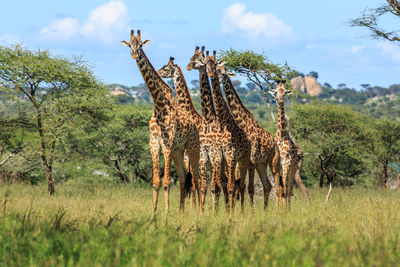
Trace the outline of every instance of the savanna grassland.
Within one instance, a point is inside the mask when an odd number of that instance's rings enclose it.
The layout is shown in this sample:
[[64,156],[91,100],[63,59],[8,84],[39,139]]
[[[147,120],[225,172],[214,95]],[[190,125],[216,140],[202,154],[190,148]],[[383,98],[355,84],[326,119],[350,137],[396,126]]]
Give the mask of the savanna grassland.
[[49,196],[43,186],[29,186],[18,184],[0,186],[0,265],[5,266],[95,266],[99,265],[116,266],[239,266],[247,265],[254,266],[396,266],[400,260],[400,204],[398,191],[360,188],[335,188],[328,204],[324,200],[325,190],[311,189],[311,202],[303,200],[299,191],[295,191],[290,211],[284,212],[272,201],[267,212],[262,209],[262,199],[257,197],[254,212],[247,205],[243,215],[238,208],[233,216],[226,215],[222,202],[218,214],[211,214],[210,203],[206,203],[206,211],[203,217],[189,207],[189,201],[186,202],[186,210],[183,214],[178,211],[178,192],[176,187],[172,188],[171,210],[167,215],[163,209],[162,194],[155,220],[152,211],[152,188],[137,188],[120,185],[58,185],[55,196]]

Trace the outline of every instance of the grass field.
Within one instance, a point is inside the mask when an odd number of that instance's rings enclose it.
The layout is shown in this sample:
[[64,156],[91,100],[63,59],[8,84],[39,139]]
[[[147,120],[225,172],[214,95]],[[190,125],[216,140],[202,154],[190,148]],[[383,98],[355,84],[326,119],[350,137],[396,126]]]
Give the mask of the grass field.
[[227,215],[222,205],[218,214],[211,215],[208,197],[205,215],[200,216],[188,206],[184,214],[178,211],[178,192],[175,186],[171,192],[171,210],[169,214],[165,213],[161,194],[160,208],[154,221],[152,217],[152,190],[113,185],[105,186],[85,186],[59,185],[54,197],[48,196],[44,185],[34,187],[25,185],[0,185],[0,266],[97,266],[101,265],[114,266],[126,265],[131,266],[241,266],[245,265],[256,266],[395,266],[400,264],[400,192],[376,189],[335,189],[328,204],[324,202],[325,190],[311,189],[312,202],[307,203],[296,190],[290,211],[284,213],[272,202],[267,213],[262,210],[262,200],[258,197],[254,213],[248,208],[243,215],[237,210],[232,217]]

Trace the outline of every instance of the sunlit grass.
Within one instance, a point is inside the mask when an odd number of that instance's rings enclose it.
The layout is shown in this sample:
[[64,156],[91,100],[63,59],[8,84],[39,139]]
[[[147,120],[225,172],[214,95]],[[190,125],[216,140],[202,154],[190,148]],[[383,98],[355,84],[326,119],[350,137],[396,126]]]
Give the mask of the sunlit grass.
[[76,266],[109,265],[157,266],[198,265],[235,266],[250,265],[299,266],[304,265],[353,266],[380,265],[393,266],[400,262],[400,193],[396,191],[373,189],[334,189],[329,204],[324,201],[326,191],[311,189],[312,201],[308,202],[302,199],[299,192],[295,192],[290,211],[282,211],[272,200],[267,212],[263,211],[261,198],[257,197],[254,212],[247,204],[243,215],[238,208],[233,216],[228,216],[221,201],[218,214],[211,214],[209,199],[207,199],[205,215],[201,216],[186,203],[186,211],[182,214],[178,209],[178,190],[174,187],[171,192],[171,210],[168,214],[164,211],[163,193],[160,192],[159,209],[154,220],[152,210],[152,190],[114,185],[59,185],[55,197],[49,197],[44,186],[0,185],[0,265],[23,265],[46,266],[63,264]]

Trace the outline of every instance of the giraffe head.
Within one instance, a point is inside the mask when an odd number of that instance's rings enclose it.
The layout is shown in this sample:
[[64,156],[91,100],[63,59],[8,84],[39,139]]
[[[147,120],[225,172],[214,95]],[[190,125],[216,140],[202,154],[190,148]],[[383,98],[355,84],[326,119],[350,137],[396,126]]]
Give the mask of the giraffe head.
[[216,63],[215,69],[215,73],[216,73],[220,81],[222,81],[222,78],[225,76],[230,76],[232,77],[237,76],[234,73],[227,71],[226,66],[226,61],[222,60],[218,60]]
[[150,43],[150,41],[148,40],[142,41],[141,38],[140,34],[140,30],[137,31],[137,35],[135,37],[134,33],[134,30],[131,30],[130,42],[124,41],[119,42],[123,45],[128,46],[129,46],[131,55],[133,59],[136,59],[138,56],[138,51],[143,47],[141,46],[146,45]]
[[205,48],[203,45],[200,51],[200,47],[196,46],[194,54],[191,58],[189,63],[187,66],[187,70],[189,71],[192,69],[199,69],[203,66],[205,65],[205,61],[204,52]]
[[172,78],[174,74],[177,67],[176,63],[175,65],[174,62],[174,58],[172,57],[170,57],[168,64],[164,65],[159,71],[158,69],[158,74],[159,74],[161,78]]
[[206,60],[207,72],[208,76],[212,77],[215,73],[221,82],[223,75],[233,76],[237,76],[236,75],[226,70],[226,61],[216,59],[216,52],[214,49],[212,57],[209,55],[209,51],[206,51]]
[[216,57],[216,52],[214,49],[212,57],[209,55],[209,51],[206,51],[206,58],[205,60],[207,72],[208,76],[211,77],[216,73],[216,68],[217,64]]
[[284,102],[285,95],[290,95],[292,92],[290,90],[286,90],[285,85],[286,80],[279,80],[278,82],[277,80],[277,85],[276,89],[274,89],[270,90],[271,95],[275,98],[278,99],[279,102],[282,103]]

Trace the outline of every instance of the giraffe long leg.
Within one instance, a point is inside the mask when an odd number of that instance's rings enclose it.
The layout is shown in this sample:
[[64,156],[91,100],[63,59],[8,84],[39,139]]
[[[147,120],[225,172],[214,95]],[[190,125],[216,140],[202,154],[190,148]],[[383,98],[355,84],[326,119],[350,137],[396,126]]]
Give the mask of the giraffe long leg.
[[264,209],[267,209],[268,205],[269,196],[272,189],[272,186],[267,176],[267,165],[264,163],[258,163],[256,167],[258,173],[263,187],[264,199]]
[[293,185],[295,177],[297,170],[297,168],[298,162],[292,158],[292,161],[289,170],[289,175],[288,180],[289,178],[288,185],[288,193],[287,198],[288,202],[288,206],[290,209],[290,202],[293,191]]
[[215,211],[218,211],[219,205],[219,200],[221,192],[223,192],[224,196],[225,208],[227,207],[227,192],[226,183],[227,179],[225,175],[225,168],[226,164],[225,164],[223,159],[222,158],[220,170],[219,181],[215,181],[217,187],[215,187]]
[[216,185],[218,185],[220,189],[222,188],[221,179],[220,177],[222,172],[222,156],[217,153],[215,153],[212,158],[212,178],[211,183],[212,203],[212,209],[213,213],[215,212],[216,198]]
[[281,206],[282,207],[283,207],[282,190],[282,178],[281,174],[282,172],[280,154],[279,156],[279,151],[276,145],[275,146],[275,150],[274,155],[272,159],[269,163],[269,166],[272,173],[274,177],[276,190],[276,193],[279,198]]
[[171,183],[170,178],[171,158],[171,150],[168,148],[164,148],[163,150],[165,165],[164,171],[163,186],[164,192],[165,206],[165,210],[168,211],[169,209],[169,192]]
[[288,186],[289,170],[290,168],[289,163],[283,163],[282,166],[282,180],[283,194],[282,194],[284,202],[284,207],[286,207],[288,198]]
[[225,207],[227,210],[228,206],[228,191],[227,187],[228,181],[228,167],[225,159],[223,159],[222,164],[222,168],[221,168],[223,171],[221,175],[221,179],[222,189],[224,194],[225,202]]
[[176,169],[178,176],[179,185],[180,193],[180,211],[184,212],[185,196],[185,184],[184,165],[184,152],[182,151],[177,151],[171,154],[171,155],[174,161]]
[[161,147],[158,141],[157,137],[151,135],[150,138],[150,150],[152,159],[153,171],[153,212],[155,213],[157,209],[158,197],[160,186],[160,151]]
[[245,182],[247,173],[249,166],[249,158],[244,158],[246,159],[242,159],[239,163],[240,175],[240,183],[239,188],[240,186],[241,200],[241,209],[243,213],[244,211],[244,198],[246,186]]
[[240,190],[241,177],[240,172],[240,166],[239,161],[236,165],[235,170],[235,183],[234,200],[238,199]]
[[250,204],[253,208],[254,206],[254,182],[255,168],[254,164],[250,163],[249,166],[249,177],[248,188],[248,192],[250,199]]
[[[189,175],[189,171],[192,175],[190,176],[192,177],[191,184],[191,190],[189,194],[190,196],[191,207],[194,209],[196,208],[196,198],[195,200],[196,194],[196,190],[198,190],[196,187],[195,179],[193,173],[193,169],[191,161],[189,158],[188,152],[189,151],[185,150],[184,157],[184,162],[187,172],[188,172],[187,175]],[[185,187],[186,185],[186,181],[185,182]],[[186,179],[186,177],[184,178]],[[186,190],[186,187],[185,188]]]
[[199,173],[200,161],[200,148],[197,143],[193,142],[194,143],[190,143],[187,149],[187,153],[190,161],[191,166],[191,170],[193,177],[193,183],[194,187],[192,187],[192,197],[191,195],[192,201],[192,207],[195,208],[195,198],[196,194],[195,190],[197,190],[197,194],[200,195],[200,185],[201,177]]
[[229,207],[229,211],[231,215],[233,213],[234,203],[233,194],[234,196],[234,185],[235,187],[234,180],[236,164],[236,161],[233,156],[226,158],[227,163],[228,167],[228,183],[227,187],[228,189]]
[[200,214],[202,214],[204,210],[204,206],[206,193],[207,187],[207,167],[208,157],[207,152],[205,149],[201,149],[200,152],[200,163],[201,179],[201,183],[199,186],[200,191],[198,195],[199,195],[199,206]]

